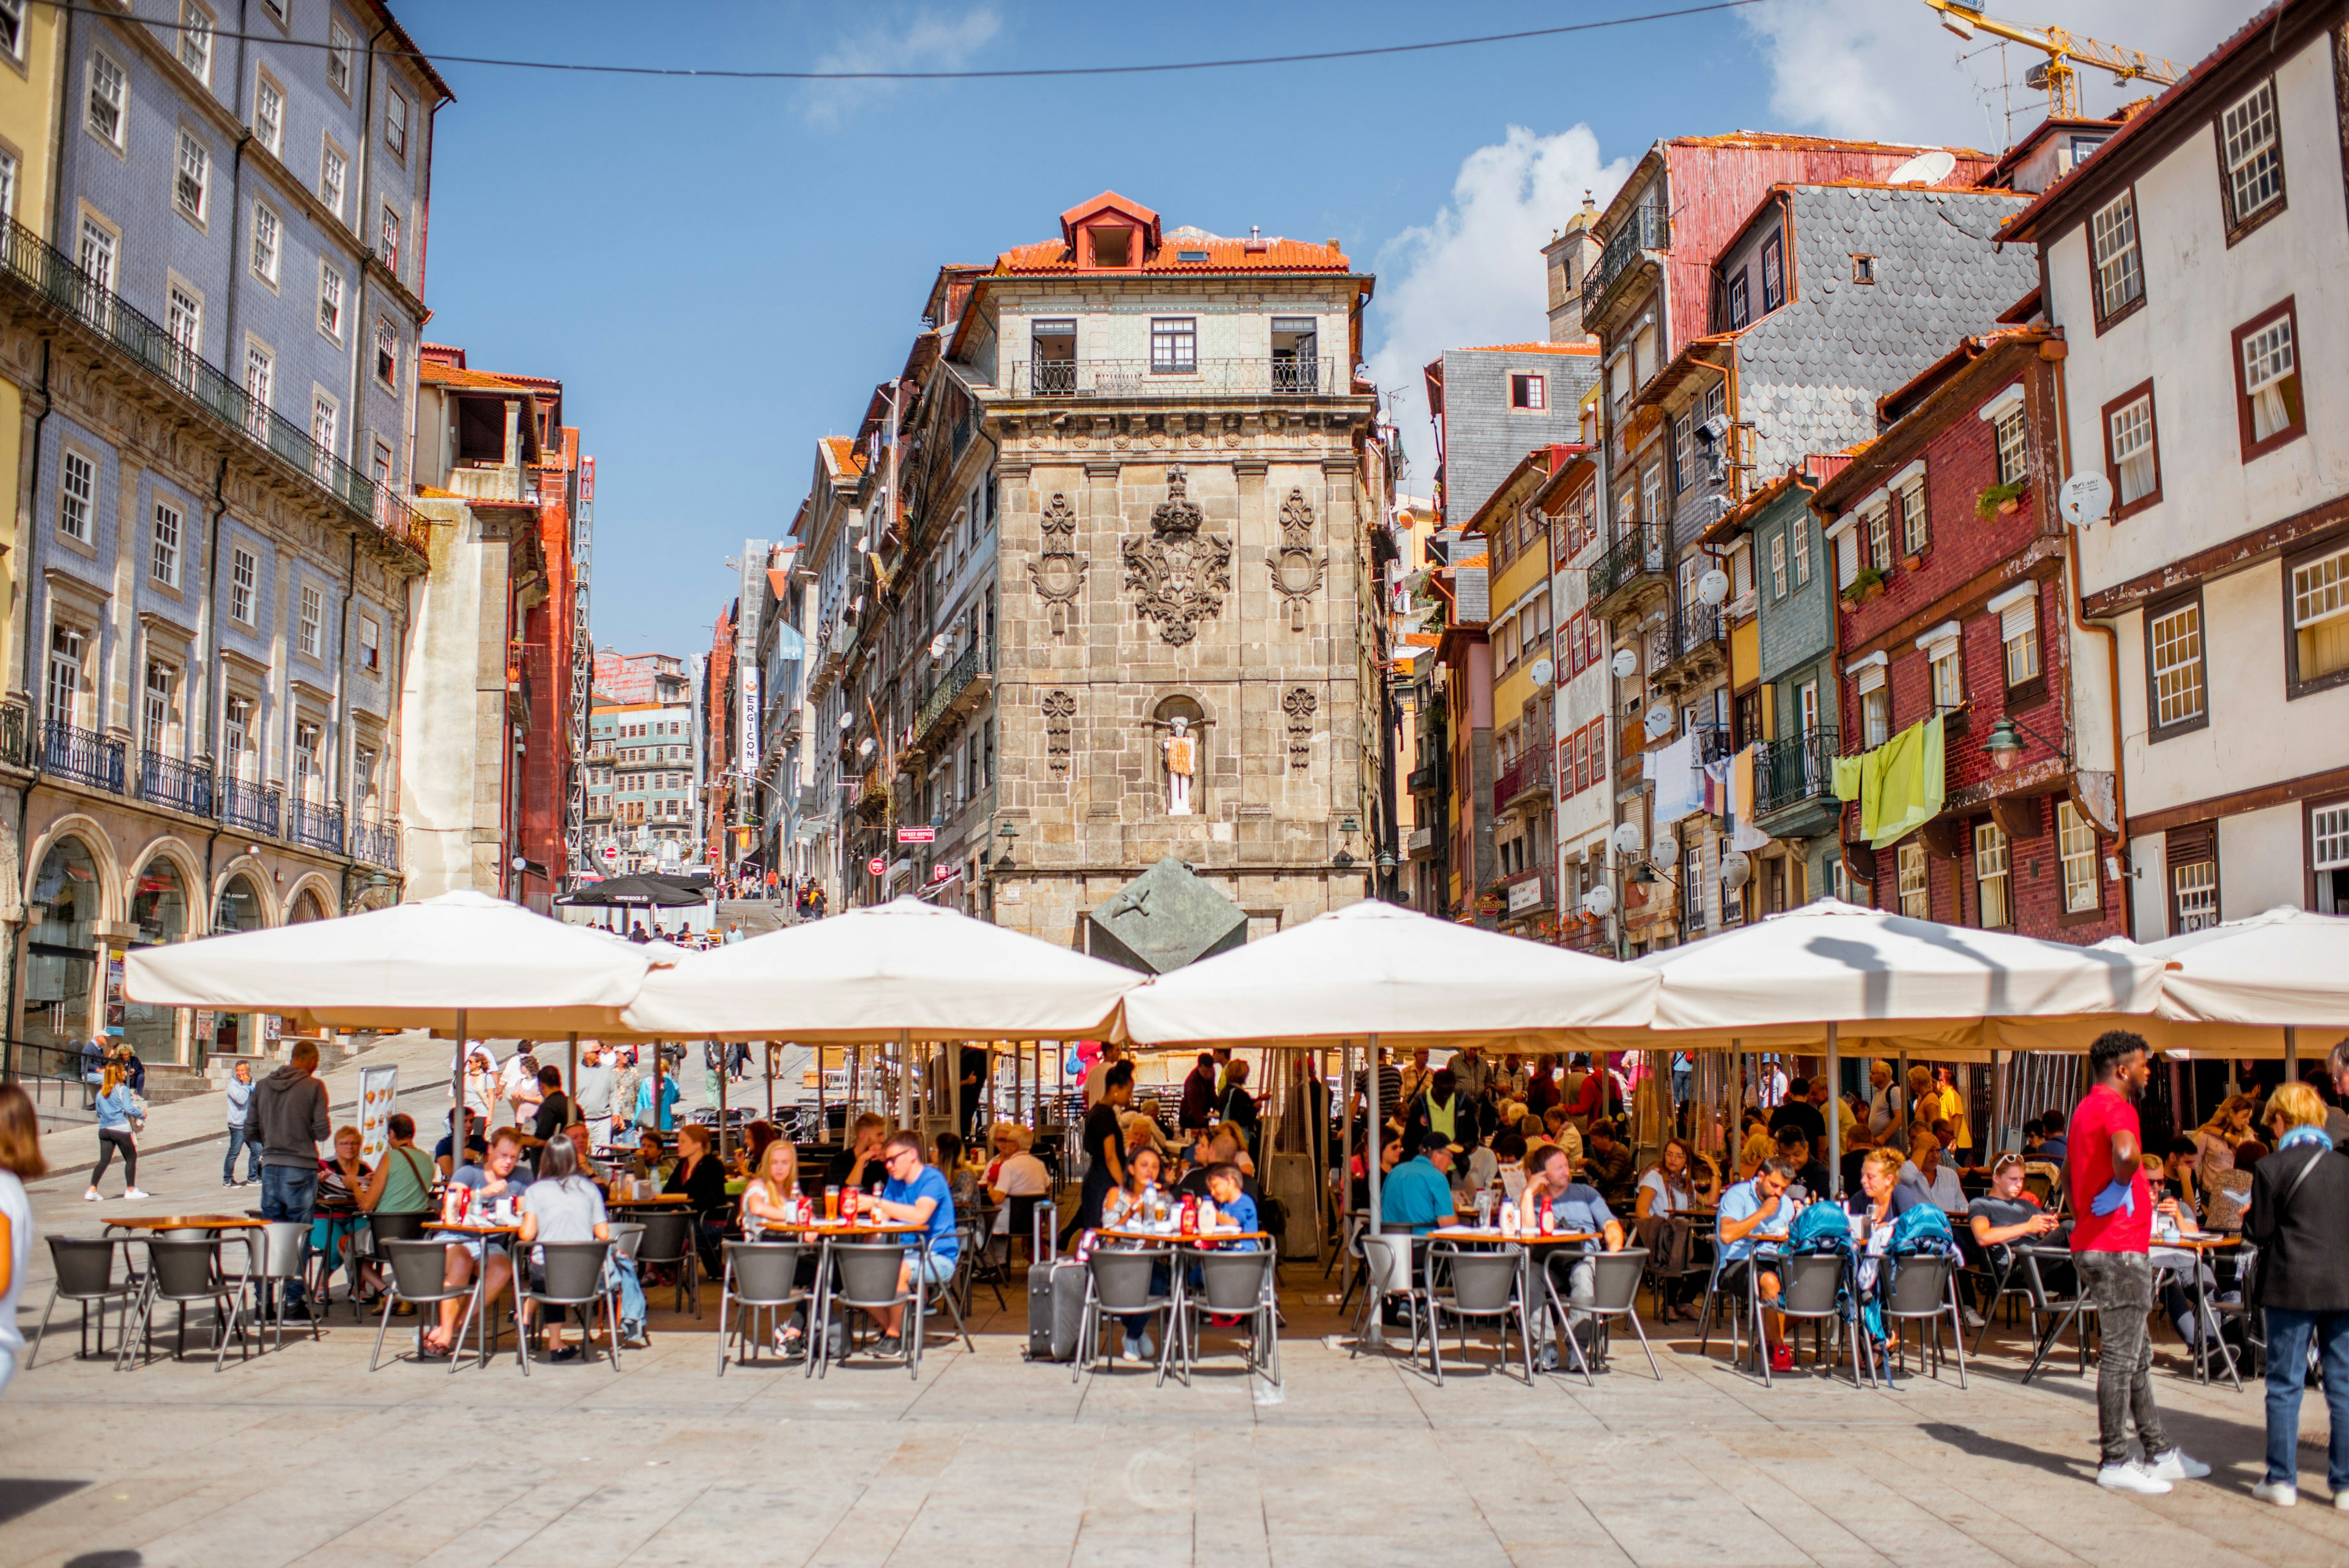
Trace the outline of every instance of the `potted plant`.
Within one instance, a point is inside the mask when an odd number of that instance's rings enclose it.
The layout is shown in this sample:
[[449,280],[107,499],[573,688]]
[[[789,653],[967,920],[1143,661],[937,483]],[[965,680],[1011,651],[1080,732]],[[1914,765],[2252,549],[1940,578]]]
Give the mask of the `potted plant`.
[[1852,582],[1842,592],[1841,597],[1848,607],[1856,607],[1869,599],[1881,590],[1886,580],[1885,574],[1874,565],[1866,565],[1858,568]]
[[1982,491],[1977,500],[1977,516],[1986,523],[1995,515],[2010,514],[2017,509],[2020,496],[2028,489],[2027,483],[2017,481],[1990,486]]

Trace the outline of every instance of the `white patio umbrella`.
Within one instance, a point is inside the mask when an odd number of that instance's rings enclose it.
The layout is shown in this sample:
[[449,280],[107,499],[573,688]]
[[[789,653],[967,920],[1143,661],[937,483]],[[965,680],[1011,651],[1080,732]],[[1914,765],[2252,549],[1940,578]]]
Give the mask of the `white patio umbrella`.
[[2145,1032],[2151,1044],[2186,1057],[2282,1057],[2295,1075],[2301,1029],[2321,1030],[2330,1040],[2349,1033],[2349,918],[2305,911],[2287,904],[2248,918],[2138,946],[2116,938],[2099,947],[2150,954],[2167,962],[2158,1015]]
[[[1377,1053],[1381,1044],[1526,1050],[1555,1049],[1587,1029],[1640,1029],[1651,1016],[1659,981],[1640,968],[1436,919],[1395,905],[1366,899],[1161,977],[1125,998],[1125,1030],[1137,1044],[1366,1040],[1370,1126],[1379,1126]],[[1370,1231],[1380,1232],[1380,1174],[1376,1159],[1369,1161]]]

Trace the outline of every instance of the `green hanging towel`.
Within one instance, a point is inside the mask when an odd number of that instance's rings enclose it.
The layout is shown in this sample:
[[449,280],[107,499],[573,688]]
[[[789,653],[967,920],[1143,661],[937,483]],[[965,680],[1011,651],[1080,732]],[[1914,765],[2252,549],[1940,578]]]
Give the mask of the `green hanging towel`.
[[1865,754],[1832,758],[1832,788],[1837,799],[1847,802],[1860,797]]
[[[1902,732],[1880,750],[1883,756],[1879,773],[1880,787],[1875,794],[1873,831],[1869,834],[1870,847],[1882,848],[1940,815],[1945,797],[1946,780],[1943,719],[1939,714]],[[1863,789],[1863,827],[1868,827],[1868,792]]]

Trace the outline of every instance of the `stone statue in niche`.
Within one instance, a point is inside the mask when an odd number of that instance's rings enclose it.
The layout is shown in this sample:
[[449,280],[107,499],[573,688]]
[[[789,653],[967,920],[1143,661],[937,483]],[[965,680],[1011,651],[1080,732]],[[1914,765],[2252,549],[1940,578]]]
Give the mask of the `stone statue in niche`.
[[1231,585],[1228,569],[1232,548],[1229,539],[1201,532],[1205,514],[1187,498],[1185,471],[1172,467],[1167,472],[1168,497],[1153,511],[1150,535],[1126,539],[1122,545],[1127,588],[1137,594],[1137,607],[1143,616],[1156,622],[1166,644],[1180,647],[1195,639],[1200,619],[1218,615]]
[[1169,732],[1161,738],[1160,743],[1167,781],[1168,798],[1167,812],[1170,815],[1193,815],[1192,787],[1196,767],[1198,741],[1188,733],[1189,721],[1178,715],[1169,722]]

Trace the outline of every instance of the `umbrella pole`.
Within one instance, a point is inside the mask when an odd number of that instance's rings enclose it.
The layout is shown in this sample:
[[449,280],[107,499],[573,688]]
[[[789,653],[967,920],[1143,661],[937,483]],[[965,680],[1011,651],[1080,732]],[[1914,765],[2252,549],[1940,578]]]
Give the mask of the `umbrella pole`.
[[565,1122],[582,1119],[577,1106],[578,1054],[578,1033],[574,1031],[569,1033],[568,1058],[568,1072],[564,1085],[568,1098],[570,1112]]
[[2288,1026],[2283,1030],[2284,1050],[2284,1083],[2290,1084],[2299,1082],[2299,1056],[2296,1027]]
[[775,1118],[774,1101],[774,1081],[778,1060],[778,1051],[775,1042],[766,1041],[764,1053],[766,1118],[771,1126]]
[[[1337,1087],[1343,1103],[1343,1130],[1342,1134],[1338,1236],[1342,1247],[1346,1220],[1350,1210],[1350,1168],[1356,1147],[1353,1061],[1350,1041],[1340,1041],[1340,1077]],[[1317,1178],[1326,1184],[1327,1175],[1325,1171]]]
[[452,1071],[452,1104],[450,1125],[452,1140],[452,1169],[463,1163],[462,1156],[467,1129],[463,1120],[466,1105],[464,1095],[464,1077],[467,1060],[467,1042],[468,1009],[456,1010],[455,1051]]
[[726,1046],[715,1041],[705,1044],[717,1045],[719,1052],[719,1064],[716,1072],[718,1091],[717,1106],[718,1132],[718,1151],[721,1166],[725,1163],[728,1153],[727,1127],[728,1086],[729,1075]]
[[1898,1056],[1898,1072],[1894,1087],[1895,1104],[1899,1109],[1895,1132],[1898,1141],[1897,1146],[1905,1158],[1911,1152],[1912,1138],[1910,1128],[1913,1108],[1909,1102],[1908,1086],[1909,1065],[1908,1051],[1904,1047]]
[[824,1047],[820,1042],[814,1048],[818,1120],[817,1125],[816,1142],[828,1141],[828,1120],[825,1087],[825,1070],[822,1054]]
[[901,1130],[910,1128],[913,1118],[912,1065],[910,1031],[900,1030],[898,1039],[898,1096],[899,1114],[898,1124]]
[[[1369,1210],[1367,1217],[1368,1234],[1375,1237],[1382,1234],[1381,1206],[1381,1155],[1378,1146],[1384,1143],[1380,1098],[1380,1075],[1376,1067],[1380,1036],[1374,1031],[1366,1036],[1366,1080],[1367,1120],[1370,1127],[1372,1147],[1366,1161]],[[1382,1305],[1373,1303],[1369,1307],[1363,1340],[1374,1346],[1382,1345]]]
[[664,1076],[665,1063],[661,1041],[655,1040],[654,1081],[651,1106],[654,1129],[657,1132],[662,1130]]
[[1841,1156],[1840,1126],[1841,1105],[1838,1025],[1830,1020],[1826,1025],[1825,1070],[1830,1088],[1830,1098],[1826,1107],[1827,1172],[1830,1197],[1841,1199],[1840,1159]]

